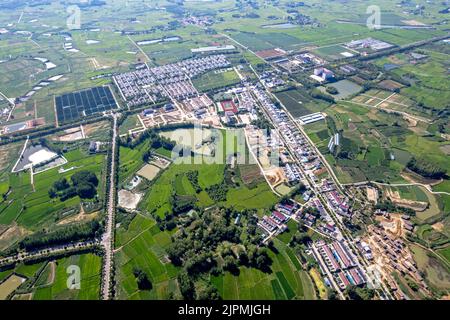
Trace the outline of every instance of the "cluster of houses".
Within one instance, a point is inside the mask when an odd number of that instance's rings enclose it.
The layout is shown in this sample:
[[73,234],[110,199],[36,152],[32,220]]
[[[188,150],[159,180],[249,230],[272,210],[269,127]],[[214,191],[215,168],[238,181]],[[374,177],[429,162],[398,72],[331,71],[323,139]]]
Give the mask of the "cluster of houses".
[[317,181],[317,176],[313,173],[323,168],[323,164],[317,154],[309,144],[303,134],[299,131],[297,127],[289,118],[285,111],[278,108],[273,104],[271,100],[264,91],[260,89],[256,89],[255,92],[256,97],[266,110],[271,118],[278,127],[280,133],[293,152],[295,157],[299,159],[301,167],[296,164],[290,167],[297,166],[298,170],[293,170],[293,174],[288,175],[295,179],[289,182],[301,181],[304,177],[301,174],[301,168],[302,168],[313,181]]
[[182,102],[182,104],[186,112],[193,112],[194,116],[198,119],[202,119],[204,116],[208,114],[208,108],[213,105],[213,101],[205,94],[202,95],[186,99]]
[[186,16],[188,17],[184,17],[181,21],[181,24],[186,25],[193,25],[201,27],[204,27],[211,26],[214,22],[213,18],[209,16]]
[[300,169],[298,165],[294,163],[286,163],[286,164],[283,168],[283,170],[287,179],[289,183],[294,183],[300,181],[301,177],[301,174]]
[[166,97],[180,99],[184,99],[198,94],[189,79],[212,70],[229,67],[231,65],[224,55],[212,55],[204,57],[188,59],[176,63],[150,68],[148,68],[144,65],[131,72],[116,75],[112,78],[119,89],[123,99],[128,102],[128,107],[133,107],[156,102]]
[[382,227],[371,225],[368,229],[368,241],[370,246],[373,250],[378,259],[376,259],[378,266],[384,271],[383,274],[387,281],[388,286],[391,290],[397,299],[404,299],[405,297],[395,280],[391,277],[392,272],[397,272],[404,276],[408,276],[416,282],[424,291],[428,291],[427,286],[423,279],[415,261],[408,247],[402,239],[391,234]]
[[285,81],[279,77],[276,71],[265,71],[267,72],[263,72],[260,76],[260,80],[266,87],[271,88],[276,88],[285,85]]
[[334,183],[330,180],[324,179],[322,182],[321,189],[322,193],[325,197],[329,205],[333,210],[335,212],[341,216],[351,218],[352,214],[348,200],[343,195],[338,192],[336,187]]
[[264,215],[258,222],[258,226],[262,229],[265,236],[265,240],[269,239],[273,236],[277,235],[285,231],[287,228],[286,224],[289,219],[294,215],[298,208],[297,204],[291,203],[287,203],[281,204],[281,203],[276,205],[270,216]]
[[318,198],[315,197],[308,201],[308,206],[317,210],[318,214],[311,213],[309,210],[302,210],[297,213],[296,218],[297,221],[302,221],[305,225],[309,227],[314,228],[322,233],[327,235],[335,239],[341,239],[342,236],[336,226],[334,221],[325,209],[322,204]]
[[366,276],[362,270],[355,263],[356,259],[343,241],[334,241],[331,243],[327,243],[323,241],[317,241],[312,246],[312,252],[320,267],[323,274],[332,274],[334,280],[342,291],[350,285],[359,286],[366,284]]

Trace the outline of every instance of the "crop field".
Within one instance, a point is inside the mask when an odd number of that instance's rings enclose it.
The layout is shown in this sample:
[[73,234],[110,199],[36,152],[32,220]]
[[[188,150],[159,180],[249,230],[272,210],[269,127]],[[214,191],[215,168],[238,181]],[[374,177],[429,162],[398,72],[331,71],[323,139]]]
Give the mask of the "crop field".
[[129,115],[125,120],[120,126],[119,129],[119,133],[120,135],[127,134],[130,132],[128,131],[136,128],[143,128],[141,123],[139,120],[137,115]]
[[438,290],[450,290],[450,275],[449,268],[435,256],[424,249],[416,245],[411,245],[410,248],[412,252],[419,269],[424,271],[425,278],[430,285],[434,288]]
[[[302,72],[268,72],[274,85],[270,90],[295,118],[318,112],[326,114],[325,119],[304,126],[305,131],[333,169],[340,183],[378,182],[382,202],[390,198],[394,205],[416,209],[410,220],[416,225],[408,241],[420,271],[435,296],[450,296],[449,241],[450,214],[450,127],[448,120],[450,50],[447,42],[432,38],[448,36],[448,14],[443,1],[420,1],[423,7],[404,1],[378,0],[373,3],[381,8],[381,30],[368,28],[367,0],[253,1],[215,0],[157,1],[99,0],[93,1],[3,0],[0,4],[0,95],[1,127],[35,122],[40,126],[33,131],[16,133],[0,142],[0,254],[13,253],[24,238],[55,229],[70,233],[74,223],[97,219],[103,224],[107,179],[108,153],[111,149],[112,123],[110,117],[86,125],[82,120],[89,115],[112,111],[128,117],[118,127],[121,138],[115,165],[117,190],[128,189],[135,175],[143,178],[127,192],[139,194],[140,200],[133,211],[115,210],[113,299],[140,300],[165,300],[187,298],[191,289],[198,299],[218,293],[222,299],[298,300],[333,298],[313,258],[304,255],[304,241],[291,241],[294,235],[300,235],[297,223],[292,219],[287,222],[287,231],[272,238],[267,248],[257,248],[264,236],[253,218],[270,215],[281,194],[288,198],[297,187],[277,180],[275,193],[256,164],[240,161],[252,157],[241,137],[223,136],[219,133],[243,133],[243,129],[233,129],[221,122],[221,129],[208,128],[199,141],[186,141],[193,128],[169,129],[175,120],[192,121],[191,112],[163,115],[157,133],[171,141],[151,137],[134,147],[134,129],[145,129],[135,112],[121,108],[124,103],[112,79],[114,75],[218,53],[191,51],[203,47],[234,45],[233,52],[223,51],[230,63],[228,69],[215,69],[190,79],[199,93],[207,93],[216,102],[222,100],[225,89],[258,86],[258,80],[272,65],[256,55],[257,51],[278,48],[285,50],[289,59],[308,52],[321,57],[336,75],[336,81],[321,85],[306,79],[312,71],[309,64]],[[101,287],[102,258],[93,252],[42,259],[36,264],[18,263],[0,271],[0,299],[7,297],[17,300],[99,300]],[[17,159],[20,167],[29,160],[26,152],[20,156],[26,133],[34,146],[38,143],[66,158],[68,163],[51,168],[52,162],[31,170],[11,173]],[[354,228],[344,220],[343,231],[363,237],[373,208],[365,202],[364,193],[355,192],[358,202],[351,198]],[[156,76],[155,89],[151,77],[137,80],[151,100],[164,101],[166,85],[181,80],[174,71],[170,76]],[[99,182],[96,196],[84,200],[83,190],[93,186],[78,185],[70,178],[81,170],[95,173]],[[376,51],[369,47],[354,49],[347,47],[348,42],[369,37],[392,44],[395,50],[364,57]],[[81,26],[70,29],[67,7],[73,2],[81,2]],[[67,283],[69,266],[79,266],[81,273],[81,289],[70,290]],[[415,291],[408,277],[395,273],[411,299],[431,298]],[[179,157],[171,150],[173,140],[190,153]],[[173,160],[160,166],[150,159],[153,154]],[[89,142],[100,141],[100,151],[88,153]],[[313,242],[323,237],[311,228],[306,233]],[[331,92],[337,89],[333,102],[315,91]],[[337,133],[340,143],[329,151],[328,142]],[[215,115],[206,114],[203,123],[217,122]],[[9,115],[7,98],[18,101]],[[326,170],[320,170],[319,180],[331,174]],[[300,191],[293,198],[305,205]],[[345,73],[344,64],[355,67],[354,71]],[[265,127],[267,123],[259,118],[256,126]],[[137,92],[137,100],[146,98],[144,92]],[[354,187],[349,187],[345,196],[350,198]],[[70,181],[67,190],[62,177]],[[147,108],[145,102],[134,109]],[[280,78],[286,85],[275,85]]]
[[362,87],[348,80],[342,80],[337,82],[329,84],[328,86],[336,88],[338,91],[338,93],[334,95],[333,96],[338,99],[345,99],[359,92],[362,88]]
[[235,276],[227,272],[223,275],[211,277],[211,281],[225,300],[235,299],[251,299],[268,300],[315,299],[315,293],[312,281],[307,272],[301,269],[300,263],[294,253],[285,245],[279,241],[275,241],[275,247],[280,251],[276,254],[270,252],[270,257],[273,261],[271,273],[264,273],[256,269],[241,267],[239,276]]
[[[139,206],[143,210],[150,213],[154,213],[161,217],[173,212],[170,202],[174,190],[179,195],[191,196],[195,197],[197,205],[201,207],[211,206],[214,202],[205,190],[213,185],[220,184],[224,181],[224,171],[226,167],[223,163],[229,155],[234,153],[237,147],[235,142],[228,140],[225,134],[219,134],[215,140],[215,146],[223,149],[222,161],[208,156],[197,155],[190,158],[177,159],[177,163],[171,165],[153,182],[151,187],[144,197]],[[255,183],[248,186],[239,178],[234,179],[242,182],[238,186],[229,188],[225,200],[217,203],[226,207],[233,207],[238,210],[245,209],[267,209],[277,202],[277,198],[265,181],[261,179]],[[120,182],[124,182],[135,174],[143,166],[142,154],[148,149],[148,140],[133,149],[121,147],[120,154],[122,166],[119,171]],[[198,171],[198,181],[201,191],[196,193],[190,181],[184,177],[189,171]],[[174,132],[181,132],[185,135],[185,129],[178,129],[178,131],[164,132],[163,136],[175,138]],[[220,158],[220,154],[216,149],[216,155]],[[227,131],[216,131],[220,133],[224,133]]]
[[[121,299],[168,299],[171,293],[177,292],[178,288],[176,277],[178,270],[165,257],[165,249],[171,242],[170,233],[166,231],[161,232],[153,219],[137,215],[130,224],[127,229],[120,227],[116,234],[116,246],[118,250],[116,257],[119,283],[118,290],[118,297]],[[150,279],[153,285],[152,290],[139,290],[132,270],[137,267],[144,271]]]
[[442,256],[450,263],[450,246],[447,246],[443,249],[438,250],[438,253]]
[[[95,300],[99,299],[100,291],[101,263],[101,259],[99,256],[92,254],[84,254],[82,255],[74,255],[66,258],[58,259],[55,263],[54,269],[49,276],[50,281],[44,281],[44,284],[33,288],[33,300]],[[80,289],[69,289],[67,285],[68,277],[67,268],[70,266],[78,266],[80,269]]]
[[313,50],[314,53],[320,56],[326,60],[331,61],[341,59],[346,57],[341,53],[349,53],[353,55],[357,55],[357,53],[344,47],[341,45],[332,45],[330,46],[324,46]]
[[119,160],[121,164],[119,168],[119,181],[122,183],[133,175],[143,166],[144,162],[142,158],[143,153],[149,148],[149,141],[146,141],[133,149],[127,148],[121,146],[119,152]]
[[[0,203],[0,224],[10,225],[14,222],[27,229],[32,230],[39,230],[42,226],[51,224],[60,218],[61,213],[74,209],[79,210],[80,199],[76,197],[67,200],[63,202],[58,199],[51,199],[48,193],[49,189],[54,182],[64,177],[68,180],[75,173],[82,170],[87,170],[95,173],[100,181],[102,181],[105,159],[105,155],[88,155],[83,150],[70,151],[64,155],[69,162],[62,167],[66,169],[74,168],[63,173],[58,172],[59,168],[55,168],[33,175],[34,182],[32,186],[31,181],[31,177],[29,171],[12,174],[11,172],[8,178],[1,184],[5,187],[7,182],[11,190],[7,198]],[[103,187],[101,182],[97,192],[101,195]]]
[[415,108],[416,103],[403,94],[392,93],[382,90],[377,90],[373,89],[361,94],[354,97],[351,101],[358,105],[371,107],[376,108],[405,112],[409,114],[419,116],[424,119],[428,119],[430,117],[429,114],[423,112]]
[[293,117],[300,117],[309,114],[322,111],[328,107],[328,104],[324,102],[314,101],[310,96],[298,89],[290,89],[292,90],[283,91],[275,94],[276,96],[283,104],[286,107]]
[[[330,118],[326,122],[332,121],[337,131],[342,130],[342,135],[340,151],[344,150],[352,155],[350,158],[336,159],[327,156],[330,162],[337,166],[337,175],[345,181],[381,180],[393,182],[400,182],[404,181],[400,174],[412,156],[419,158],[424,158],[445,168],[449,168],[450,163],[447,156],[439,147],[448,144],[444,141],[422,136],[414,132],[415,128],[398,116],[357,105],[342,103],[326,110]],[[320,127],[320,130],[314,130],[309,133],[318,145],[326,148],[326,138],[331,136],[331,132],[326,133],[326,129]],[[389,94],[380,91],[379,96]],[[395,122],[397,126],[388,125]],[[376,171],[369,168],[377,167]]]
[[20,277],[16,275],[10,275],[5,281],[0,284],[0,300],[4,300],[22,284],[25,279]]
[[406,63],[391,71],[392,73],[409,81],[412,86],[401,89],[401,93],[415,101],[417,103],[421,103],[433,109],[441,110],[447,106],[450,99],[450,91],[447,84],[448,80],[448,68],[449,54],[444,52],[440,47],[432,47],[428,49],[425,47],[421,52],[428,57],[424,61],[416,64]]
[[234,70],[229,71],[221,72],[214,71],[205,74],[193,79],[193,83],[196,89],[201,92],[206,92],[211,90],[229,86],[240,82],[240,78]]
[[302,40],[294,36],[287,34],[275,32],[265,31],[260,30],[256,33],[252,32],[246,32],[242,31],[238,33],[229,34],[233,39],[244,45],[250,49],[256,51],[274,48],[280,48],[286,50],[292,50],[298,48],[303,42]]

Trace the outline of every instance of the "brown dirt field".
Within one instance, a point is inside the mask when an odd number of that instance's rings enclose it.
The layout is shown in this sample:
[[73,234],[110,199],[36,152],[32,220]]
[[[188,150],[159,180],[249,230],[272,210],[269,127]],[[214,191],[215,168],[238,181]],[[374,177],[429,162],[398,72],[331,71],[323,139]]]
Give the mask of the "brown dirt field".
[[378,193],[376,189],[367,187],[366,189],[367,195],[368,200],[377,203]]
[[445,146],[440,146],[440,150],[447,155],[450,155],[450,145],[443,145]]
[[88,221],[95,219],[98,216],[99,212],[89,213],[91,214],[86,214],[82,212],[79,213],[68,217],[62,220],[57,223],[59,225],[63,225],[68,224],[73,222]]
[[349,122],[348,125],[348,127],[350,131],[353,131],[357,130],[357,126],[352,122]]
[[415,173],[408,169],[406,169],[399,175],[409,182],[413,183],[417,183],[427,185],[436,185],[442,182],[442,178],[441,180],[429,179],[423,177]]
[[135,210],[139,202],[142,198],[142,194],[140,193],[135,194],[126,190],[120,190],[118,194],[119,198],[118,205],[123,208],[128,209]]
[[390,80],[384,80],[379,83],[379,84],[381,87],[387,90],[391,90],[398,89],[403,87],[403,85],[397,82]]
[[425,26],[425,24],[421,22],[414,20],[402,20],[402,22],[410,26]]
[[261,175],[260,169],[258,165],[240,165],[239,168],[241,178],[244,183],[244,184],[248,185],[263,178],[262,173]]
[[16,241],[22,238],[31,233],[26,229],[17,225],[18,224],[15,224],[11,226],[5,231],[0,235],[0,250],[2,250],[6,248]]
[[136,174],[150,181],[151,181],[157,176],[161,169],[155,165],[147,164],[143,166]]
[[109,123],[106,121],[100,121],[102,122],[88,124],[84,126],[84,130],[85,134],[87,137],[92,133],[98,130],[103,129],[108,127]]
[[413,209],[413,210],[421,212],[426,210],[428,206],[428,202],[411,201],[413,200],[403,199],[401,198],[398,191],[393,192],[389,187],[386,191],[388,198],[390,198],[393,203],[397,205]]
[[441,232],[443,231],[445,227],[444,223],[440,222],[438,222],[434,224],[431,227],[435,230]]
[[283,171],[279,168],[274,168],[276,169],[273,169],[266,171],[266,175],[270,184],[273,186],[278,184],[284,181],[286,181],[286,178]]

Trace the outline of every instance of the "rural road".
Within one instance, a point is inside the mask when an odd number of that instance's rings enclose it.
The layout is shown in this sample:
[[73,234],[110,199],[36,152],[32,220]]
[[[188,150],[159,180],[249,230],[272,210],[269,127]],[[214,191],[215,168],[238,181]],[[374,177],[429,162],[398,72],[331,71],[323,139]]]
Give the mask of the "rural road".
[[117,153],[117,115],[113,113],[113,133],[111,141],[111,158],[109,182],[109,193],[107,203],[106,229],[101,242],[104,249],[104,256],[102,278],[102,289],[101,294],[102,300],[109,300],[111,297],[111,292],[113,257],[114,224],[115,206],[116,195],[115,184],[116,161]]
[[71,252],[76,252],[95,247],[99,245],[99,242],[96,240],[91,240],[89,241],[85,241],[74,243],[66,244],[50,247],[45,248],[34,251],[26,252],[22,252],[12,256],[5,257],[0,259],[0,267],[12,264],[13,263],[27,261],[36,259],[41,257],[45,257]]

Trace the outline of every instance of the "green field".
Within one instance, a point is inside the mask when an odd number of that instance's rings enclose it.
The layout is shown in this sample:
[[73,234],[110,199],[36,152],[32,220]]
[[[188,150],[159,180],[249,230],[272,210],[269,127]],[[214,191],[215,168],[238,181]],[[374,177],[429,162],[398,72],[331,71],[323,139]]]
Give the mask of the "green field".
[[292,115],[294,117],[300,117],[309,114],[322,111],[328,107],[327,103],[315,100],[302,90],[298,89],[290,89],[292,90],[283,91],[275,94],[276,96],[282,103]]
[[[168,299],[170,294],[176,294],[178,286],[176,281],[177,269],[165,257],[165,248],[171,243],[170,232],[161,232],[153,219],[143,217],[138,215],[133,220],[127,229],[119,228],[116,234],[116,246],[119,250],[116,256],[119,283],[118,288],[118,297],[121,299]],[[133,272],[134,267],[140,267],[149,277],[153,285],[153,290],[139,290]]]
[[207,92],[211,90],[229,86],[240,83],[240,78],[234,70],[219,72],[210,72],[193,79],[193,83],[196,89],[202,92]]
[[270,257],[273,261],[271,273],[265,273],[256,269],[241,267],[239,276],[235,276],[227,272],[223,275],[212,277],[211,281],[218,290],[222,297],[227,300],[233,299],[234,300],[253,300],[258,299],[262,300],[309,299],[315,299],[315,293],[312,281],[307,272],[301,269],[298,259],[289,247],[276,239],[275,246],[279,252],[277,255],[270,251]]
[[447,293],[450,289],[450,284],[449,267],[447,266],[436,257],[430,253],[420,247],[416,245],[412,245],[411,248],[415,261],[417,262],[418,268],[424,272],[426,281],[431,285],[433,289],[438,290],[442,290]]
[[[78,208],[81,201],[79,197],[75,197],[62,202],[58,198],[50,199],[48,192],[54,182],[64,177],[69,180],[73,174],[82,170],[87,170],[95,173],[101,182],[104,170],[105,156],[100,154],[92,156],[81,150],[74,150],[63,155],[69,162],[62,167],[68,169],[72,167],[75,168],[64,173],[58,173],[59,168],[55,168],[34,175],[34,183],[32,186],[29,172],[12,173],[7,177],[11,192],[6,199],[0,205],[0,224],[10,224],[15,221],[20,225],[31,230],[36,230],[47,223],[47,225],[60,218],[61,214],[74,208]],[[103,188],[101,183],[97,193],[101,196]]]
[[[99,299],[100,289],[101,267],[101,258],[93,254],[85,254],[81,255],[76,255],[56,260],[54,274],[50,274],[48,282],[41,286],[34,288],[33,299],[36,300],[95,300]],[[67,268],[70,266],[76,266],[80,268],[80,289],[68,289],[67,283],[69,274],[67,272]]]

